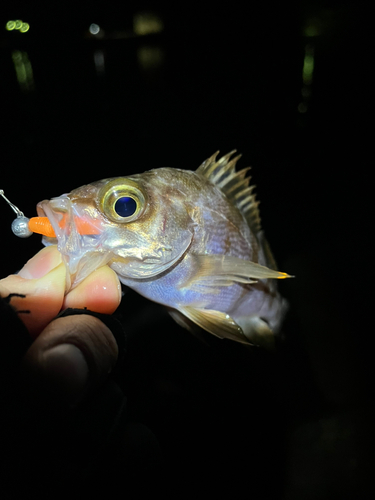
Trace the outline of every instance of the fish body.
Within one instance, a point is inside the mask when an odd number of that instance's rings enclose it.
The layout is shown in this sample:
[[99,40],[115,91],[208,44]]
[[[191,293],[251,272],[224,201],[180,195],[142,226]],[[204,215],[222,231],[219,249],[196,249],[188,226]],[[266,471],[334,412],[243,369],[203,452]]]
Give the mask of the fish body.
[[[261,227],[258,206],[246,173],[248,169],[236,172],[235,165],[240,156],[232,158],[233,152],[216,160],[217,153],[203,163],[195,172],[170,168],[158,168],[136,175],[101,180],[76,189],[70,193],[38,204],[38,216],[48,216],[57,238],[44,237],[44,244],[57,244],[67,268],[68,289],[73,287],[98,267],[107,264],[116,272],[121,282],[151,300],[167,306],[176,321],[192,331],[198,326],[221,338],[228,338],[247,344],[271,345],[287,308],[286,302],[277,291],[275,279],[289,277],[284,273],[278,272]],[[78,221],[93,228],[80,235]]]

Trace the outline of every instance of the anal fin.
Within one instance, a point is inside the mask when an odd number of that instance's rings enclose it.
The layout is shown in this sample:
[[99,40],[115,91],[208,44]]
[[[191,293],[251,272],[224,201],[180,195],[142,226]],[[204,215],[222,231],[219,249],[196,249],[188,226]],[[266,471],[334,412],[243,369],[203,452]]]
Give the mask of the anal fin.
[[244,334],[240,326],[227,314],[219,311],[206,309],[199,309],[189,306],[185,306],[181,307],[178,307],[178,311],[188,318],[190,320],[208,332],[220,338],[225,338],[249,345],[252,344]]

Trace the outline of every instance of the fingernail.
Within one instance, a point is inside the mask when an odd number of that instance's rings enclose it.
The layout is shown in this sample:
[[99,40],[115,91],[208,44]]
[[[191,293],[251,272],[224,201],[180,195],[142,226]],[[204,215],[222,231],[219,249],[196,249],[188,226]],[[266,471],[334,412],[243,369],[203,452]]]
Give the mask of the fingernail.
[[18,275],[26,279],[33,279],[40,278],[44,276],[62,262],[61,255],[58,251],[56,246],[51,246],[44,248],[28,261],[23,268],[19,271]]
[[79,348],[72,344],[60,344],[45,351],[44,354],[43,370],[48,378],[51,385],[55,387],[56,391],[60,393],[61,399],[73,404],[79,401],[85,393],[88,384],[89,374],[89,369],[85,358]]

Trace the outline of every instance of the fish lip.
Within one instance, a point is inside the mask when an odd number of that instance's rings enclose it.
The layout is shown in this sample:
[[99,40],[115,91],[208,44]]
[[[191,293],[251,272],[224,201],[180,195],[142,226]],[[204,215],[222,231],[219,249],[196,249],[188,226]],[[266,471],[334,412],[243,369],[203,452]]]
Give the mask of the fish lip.
[[61,228],[59,224],[64,214],[68,214],[69,222],[74,225],[74,218],[70,215],[72,202],[66,195],[62,197],[50,200],[46,200],[38,203],[37,207],[38,215],[41,216],[46,216],[50,222],[54,230],[57,240],[60,241],[64,236],[64,228]]
[[[77,285],[97,268],[107,263],[111,256],[110,252],[105,253],[101,251],[100,243],[103,237],[103,233],[82,234],[78,231],[77,222],[84,213],[84,209],[77,207],[73,201],[66,195],[62,195],[61,197],[43,201],[37,204],[37,212],[40,217],[47,217],[52,226],[55,233],[55,237],[51,237],[43,236],[43,243],[46,245],[57,244],[57,248],[61,255],[66,268],[66,279],[65,294]],[[62,228],[60,225],[63,219]]]

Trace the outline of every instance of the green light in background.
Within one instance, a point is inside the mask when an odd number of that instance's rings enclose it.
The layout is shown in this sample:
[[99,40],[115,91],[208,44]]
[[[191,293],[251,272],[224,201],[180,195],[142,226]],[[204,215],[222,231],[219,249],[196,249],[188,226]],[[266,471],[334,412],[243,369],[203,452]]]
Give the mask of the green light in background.
[[11,20],[6,23],[6,30],[11,31],[15,29],[15,25],[16,25],[15,21]]
[[307,26],[304,31],[305,36],[310,37],[314,37],[319,35],[320,33],[318,29],[315,26],[311,25],[312,26]]
[[312,94],[312,87],[314,67],[314,48],[312,44],[307,44],[305,47],[305,53],[303,63],[302,73],[303,85],[301,90],[302,100],[298,106],[298,112],[302,114],[307,113]]
[[22,23],[22,25],[20,29],[20,32],[25,33],[28,31],[29,31],[30,27],[28,23]]
[[164,53],[162,48],[153,46],[142,46],[137,49],[137,56],[138,62],[141,68],[146,71],[154,70],[158,68],[163,65],[164,59]]
[[163,21],[161,20],[159,16],[152,12],[142,12],[134,14],[133,23],[133,27],[135,34],[140,36],[149,34],[156,33],[163,31],[164,27]]
[[312,46],[310,45],[306,45],[305,52],[305,54],[303,66],[303,81],[305,85],[310,85],[312,82],[314,66],[314,50]]
[[312,17],[307,19],[303,32],[304,36],[309,37],[315,37],[321,35],[322,28],[322,24],[320,19],[316,17]]
[[12,51],[12,57],[16,74],[17,80],[19,84],[20,88],[23,92],[29,92],[34,90],[34,84],[32,67],[27,54],[28,53],[17,50]]
[[15,64],[19,63],[22,59],[22,52],[16,50],[12,52],[12,57],[13,61]]
[[6,30],[11,31],[15,30],[19,30],[21,33],[25,33],[30,30],[30,26],[29,24],[24,22],[21,20],[11,20],[6,23]]
[[14,64],[16,72],[17,79],[22,89],[27,79],[26,71],[25,66],[22,60],[23,58],[22,52],[16,50],[12,52],[12,57]]

